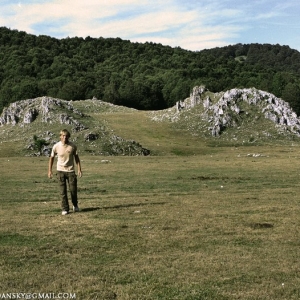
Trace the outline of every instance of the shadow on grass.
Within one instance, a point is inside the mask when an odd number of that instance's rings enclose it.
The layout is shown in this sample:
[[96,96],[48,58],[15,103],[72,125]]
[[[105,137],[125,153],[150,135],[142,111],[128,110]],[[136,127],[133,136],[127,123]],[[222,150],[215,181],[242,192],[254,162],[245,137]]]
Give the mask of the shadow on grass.
[[104,208],[98,207],[91,207],[89,208],[83,208],[79,211],[82,212],[87,212],[99,210]]
[[129,204],[123,204],[111,206],[99,207],[93,207],[83,208],[82,207],[81,212],[87,212],[99,210],[119,209],[126,208],[135,207],[144,206],[159,205],[163,205],[167,202],[155,202],[153,203],[147,203]]

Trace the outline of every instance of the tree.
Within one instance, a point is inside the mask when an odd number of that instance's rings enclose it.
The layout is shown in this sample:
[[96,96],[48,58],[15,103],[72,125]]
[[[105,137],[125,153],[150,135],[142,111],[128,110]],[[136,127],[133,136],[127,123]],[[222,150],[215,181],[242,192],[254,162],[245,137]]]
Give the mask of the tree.
[[300,114],[300,90],[299,85],[298,85],[294,83],[288,83],[285,87],[282,93],[282,99],[288,102],[299,117]]
[[[295,99],[295,86],[300,86],[300,53],[286,46],[263,44],[240,44],[194,52],[153,43],[134,43],[117,38],[73,38],[57,39],[42,35],[36,36],[3,27],[0,27],[0,113],[5,105],[18,100],[45,95],[49,96],[75,100],[96,97],[116,104],[145,109],[159,109],[166,106],[173,106],[175,102],[188,96],[193,84],[204,84],[212,93],[237,87],[255,87],[272,93],[279,97],[283,95],[292,102],[294,107],[298,105]],[[286,86],[290,83],[294,84],[293,88]],[[235,60],[243,56],[244,60]]]
[[69,81],[70,82],[66,82],[58,92],[58,98],[66,100],[80,100],[85,99],[85,92],[83,88],[77,82]]
[[40,96],[39,93],[38,85],[35,79],[33,78],[26,78],[12,88],[12,92],[14,93],[14,98],[17,100],[31,99]]
[[114,81],[112,80],[109,84],[105,89],[103,99],[104,101],[109,102],[115,104],[119,104],[120,96],[118,89],[118,84]]

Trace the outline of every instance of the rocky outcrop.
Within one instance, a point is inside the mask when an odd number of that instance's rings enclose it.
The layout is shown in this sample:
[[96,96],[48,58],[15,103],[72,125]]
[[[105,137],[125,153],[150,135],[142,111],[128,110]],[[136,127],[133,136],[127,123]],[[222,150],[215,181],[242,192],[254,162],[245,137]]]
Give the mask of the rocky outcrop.
[[238,115],[241,113],[240,102],[245,102],[251,106],[255,105],[263,113],[265,117],[273,122],[277,126],[285,127],[295,134],[300,135],[300,121],[295,112],[293,111],[288,103],[281,99],[276,97],[272,94],[256,89],[233,89],[224,93],[224,94],[217,103],[208,107],[205,113],[206,115],[211,117],[211,124],[212,122],[211,131],[213,136],[217,136],[221,133],[223,129],[229,126],[236,126],[234,115]]
[[300,120],[287,102],[273,95],[273,94],[252,88],[246,89],[232,89],[222,93],[210,93],[202,86],[194,88],[189,98],[182,101],[177,102],[173,109],[166,110],[162,113],[158,114],[154,113],[151,118],[156,121],[168,120],[172,122],[177,122],[180,118],[182,112],[197,106],[202,105],[203,109],[198,118],[207,122],[207,128],[211,133],[211,135],[216,137],[221,135],[224,130],[229,127],[239,126],[236,120],[243,118],[248,112],[245,108],[245,102],[250,107],[256,107],[260,113],[262,113],[265,118],[274,122],[275,127],[280,131],[287,131],[293,134],[300,136]]
[[207,89],[203,86],[196,86],[195,88],[194,86],[192,93],[191,93],[189,98],[188,98],[183,101],[178,101],[176,104],[177,113],[183,109],[186,109],[194,107],[202,102],[201,96],[206,90]]
[[[127,155],[131,156],[138,155],[150,155],[150,151],[144,148],[137,142],[133,140],[126,140],[114,134],[104,126],[91,122],[91,118],[80,111],[74,106],[72,101],[68,101],[47,97],[41,97],[34,99],[30,99],[12,103],[9,107],[4,109],[0,117],[0,126],[10,125],[23,127],[28,126],[32,123],[37,122],[47,123],[51,129],[50,125],[61,124],[72,125],[73,138],[83,141],[85,147],[90,148],[86,151],[93,155]],[[48,130],[39,134],[38,138],[46,142],[37,153],[34,141],[32,141],[24,147],[32,156],[43,155],[49,156],[50,155],[53,144],[57,142],[57,135]],[[97,106],[106,105],[113,108],[114,104],[105,103],[99,100],[92,99],[93,104],[96,101]],[[81,122],[85,122],[93,127],[93,131],[87,132],[88,127]],[[86,105],[92,105],[87,99]]]
[[0,126],[7,125],[7,124],[23,126],[26,124],[29,124],[33,122],[40,116],[41,121],[47,123],[51,124],[57,122],[61,124],[65,124],[72,125],[75,131],[79,131],[85,129],[85,126],[78,121],[75,116],[82,117],[85,115],[72,106],[72,101],[67,101],[53,98],[49,97],[39,97],[39,98],[24,100],[12,103],[9,107],[4,109],[0,117]]
[[23,119],[23,123],[25,124],[29,124],[33,122],[36,118],[38,115],[38,110],[37,112],[36,108],[30,108],[24,115]]

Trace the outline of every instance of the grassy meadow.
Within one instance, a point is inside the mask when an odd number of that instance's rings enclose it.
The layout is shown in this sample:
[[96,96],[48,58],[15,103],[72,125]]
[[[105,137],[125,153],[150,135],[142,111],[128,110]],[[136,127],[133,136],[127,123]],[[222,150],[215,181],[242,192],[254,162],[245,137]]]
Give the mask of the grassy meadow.
[[0,294],[17,292],[36,293],[76,293],[76,299],[104,299],[137,300],[172,299],[185,300],[208,299],[300,299],[300,263],[299,148],[295,142],[278,143],[255,146],[228,145],[223,147],[196,137],[183,134],[168,125],[150,122],[143,112],[131,112],[127,114],[118,113],[102,116],[119,136],[136,139],[145,147],[152,150],[153,155],[146,157],[104,157],[81,154],[83,177],[79,179],[79,204],[81,212],[62,216],[56,179],[47,179],[48,157],[26,157],[9,150],[16,141],[0,143],[1,183],[0,187],[1,207],[0,250]]

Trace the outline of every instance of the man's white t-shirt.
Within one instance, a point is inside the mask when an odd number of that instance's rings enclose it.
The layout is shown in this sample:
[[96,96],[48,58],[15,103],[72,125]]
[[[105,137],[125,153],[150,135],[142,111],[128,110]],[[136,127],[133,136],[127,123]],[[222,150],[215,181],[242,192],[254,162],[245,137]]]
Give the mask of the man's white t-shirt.
[[57,154],[57,171],[71,172],[75,172],[74,163],[74,156],[78,154],[76,145],[71,142],[69,142],[66,144],[64,144],[60,141],[53,146],[51,154],[51,157],[55,157]]

